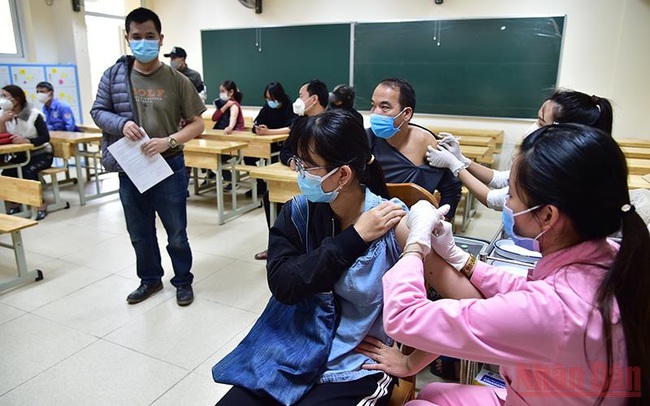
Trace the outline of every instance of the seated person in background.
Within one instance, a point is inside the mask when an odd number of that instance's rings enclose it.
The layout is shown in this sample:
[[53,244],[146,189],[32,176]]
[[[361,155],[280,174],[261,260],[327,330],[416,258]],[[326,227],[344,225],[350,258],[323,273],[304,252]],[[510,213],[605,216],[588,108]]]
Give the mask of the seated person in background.
[[211,120],[215,122],[213,129],[223,129],[226,134],[230,134],[234,131],[241,131],[245,130],[244,118],[240,104],[243,98],[243,94],[238,90],[236,83],[230,80],[225,80],[220,86],[220,90],[219,99],[215,100],[214,104],[217,109],[213,115]]
[[[292,107],[293,112],[296,116],[294,122],[298,120],[300,116],[314,116],[324,112],[328,101],[328,91],[326,85],[319,80],[312,80],[303,84],[299,90],[299,95]],[[282,163],[294,169],[292,159],[294,156],[295,145],[296,141],[293,139],[297,136],[292,132],[284,143],[279,155]],[[270,203],[268,193],[264,193],[263,200],[267,222],[270,228]],[[256,259],[263,260],[267,258],[267,249],[254,255]],[[278,211],[282,209],[282,204],[276,204]],[[284,131],[284,129],[274,131]]]
[[291,103],[282,85],[278,82],[271,82],[264,88],[264,97],[266,102],[258,114],[254,121],[253,132],[259,135],[284,134],[289,133],[291,125],[297,116],[293,111]]
[[76,131],[75,119],[71,107],[53,97],[53,87],[51,83],[44,81],[38,83],[36,86],[36,97],[39,102],[43,103],[43,111],[49,131]]
[[205,101],[206,97],[205,86],[200,73],[199,72],[189,68],[186,62],[187,54],[183,48],[179,47],[173,47],[169,53],[163,55],[172,59],[170,61],[170,66],[177,70],[190,79],[203,101]]
[[[265,104],[254,121],[253,132],[259,135],[266,135],[285,134],[289,133],[293,121],[297,116],[293,111],[292,105],[282,85],[278,82],[272,82],[265,87],[264,92]],[[262,196],[266,217],[268,227],[270,228],[270,202],[267,193],[267,189],[266,182],[258,179],[257,182],[258,195]],[[255,254],[255,259],[264,260],[267,258],[267,249]],[[281,150],[282,144],[273,143],[272,148],[272,152],[276,152]],[[245,164],[254,164],[256,158],[244,158]],[[278,161],[274,156],[273,161]]]
[[[299,96],[293,104],[293,112],[299,116],[314,116],[320,114],[325,111],[328,103],[329,97],[327,86],[321,80],[312,80],[303,84],[299,90]],[[292,165],[291,158],[293,158],[295,148],[294,143],[298,143],[294,139],[295,135],[290,135],[285,142],[280,154],[280,161],[284,164],[294,169]]]
[[[225,80],[220,86],[220,91],[219,98],[214,101],[216,109],[212,116],[212,120],[215,124],[212,129],[223,129],[226,134],[230,134],[234,131],[245,131],[245,126],[244,119],[240,103],[243,99],[243,95],[239,90],[235,82],[230,80]],[[207,173],[207,177],[213,180],[216,176],[215,172],[209,169],[201,169]],[[224,180],[231,180],[231,175],[229,171],[224,171],[223,176]],[[221,156],[222,162],[227,162],[230,158],[226,156]],[[231,185],[227,185],[225,191],[231,191]],[[206,178],[204,185],[208,182]]]
[[[458,139],[449,134],[439,142],[439,149],[431,147],[427,153],[427,159],[430,165],[440,168],[447,168],[453,172],[481,203],[494,210],[501,211],[503,207],[508,191],[508,180],[510,171],[496,171],[470,160],[462,155]],[[537,120],[524,135],[524,137],[542,126],[557,123],[575,123],[589,125],[610,134],[612,130],[613,113],[611,104],[607,99],[575,91],[559,89],[540,106]]]
[[355,91],[353,87],[345,84],[338,84],[334,89],[329,95],[329,103],[328,109],[333,109],[340,108],[349,111],[359,120],[362,125],[364,124],[363,116],[354,108],[355,96]]
[[[392,378],[380,371],[365,370],[361,366],[375,361],[355,351],[367,334],[388,345],[393,343],[384,333],[382,318],[382,294],[381,277],[396,262],[400,252],[396,234],[406,236],[406,226],[394,229],[405,213],[400,201],[386,201],[388,193],[381,169],[371,153],[363,126],[347,111],[336,110],[296,121],[291,131],[297,141],[294,161],[302,194],[285,204],[270,233],[269,256],[267,278],[273,296],[267,308],[281,306],[285,308],[311,309],[309,304],[316,298],[326,296],[329,304],[326,315],[335,317],[333,332],[322,339],[325,345],[319,346],[299,334],[320,321],[312,317],[303,317],[296,333],[287,329],[285,334],[274,335],[271,343],[269,332],[259,320],[241,344],[214,367],[213,376],[216,382],[235,384],[216,405],[220,406],[328,405],[386,405],[392,390]],[[247,379],[247,387],[227,377],[247,372],[264,376],[259,379]],[[272,347],[274,354],[267,357],[255,348],[255,343]],[[292,388],[292,400],[279,401],[277,392],[283,395]],[[307,222],[296,221],[301,214]],[[270,314],[265,310],[260,319]],[[284,319],[275,323],[283,325]]]
[[367,131],[373,153],[383,168],[388,183],[416,183],[432,193],[438,190],[441,196],[440,206],[449,204],[450,210],[447,215],[449,219],[453,218],[461,195],[462,184],[447,168],[442,169],[431,167],[426,160],[427,146],[437,147],[436,137],[431,131],[421,126],[410,123],[414,113],[415,103],[415,91],[407,81],[402,79],[393,78],[384,80],[375,88],[371,101],[370,127]]
[[[30,143],[35,146],[30,152],[30,159],[27,165],[22,167],[22,178],[39,181],[38,172],[51,166],[53,159],[53,149],[49,142],[50,136],[46,123],[40,111],[27,103],[23,89],[15,85],[8,85],[2,88],[0,102],[2,108],[0,118],[0,133],[10,133],[11,144],[21,144]],[[38,209],[36,219],[41,220],[47,216],[47,207],[44,202]],[[19,205],[6,204],[7,215],[18,213],[21,209]],[[17,168],[10,168],[2,171],[2,176],[18,177]],[[16,154],[9,162],[25,162],[25,152]]]

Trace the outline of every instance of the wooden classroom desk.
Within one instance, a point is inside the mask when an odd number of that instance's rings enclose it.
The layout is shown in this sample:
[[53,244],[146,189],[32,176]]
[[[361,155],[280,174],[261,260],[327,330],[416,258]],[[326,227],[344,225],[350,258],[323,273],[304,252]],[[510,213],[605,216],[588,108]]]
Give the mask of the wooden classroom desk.
[[7,163],[6,164],[2,161],[0,161],[0,170],[3,170],[13,168],[17,169],[18,178],[22,178],[22,167],[26,165],[29,161],[31,157],[30,151],[34,148],[33,144],[29,143],[25,143],[23,144],[10,144],[0,145],[0,155],[24,152],[25,154],[25,160],[19,162]]
[[479,163],[487,164],[491,165],[493,160],[491,152],[489,147],[470,145],[464,145],[460,145],[462,155],[470,159],[474,160]]
[[650,140],[643,139],[625,138],[615,138],[615,141],[622,147],[633,147],[646,148],[650,148]]
[[95,187],[95,193],[91,195],[86,195],[85,190],[85,182],[90,179],[90,170],[87,168],[85,177],[82,172],[82,157],[90,158],[95,160],[100,159],[99,153],[93,152],[89,152],[88,148],[89,144],[98,143],[102,140],[102,133],[82,132],[50,131],[50,143],[53,145],[55,157],[63,158],[66,162],[70,157],[74,158],[78,190],[80,205],[85,205],[87,201],[103,197],[111,194],[118,193],[117,189],[102,193],[100,188],[101,184],[99,177],[99,167],[95,165],[94,181]]
[[[231,170],[232,179],[236,182],[238,176],[238,172],[235,168],[236,164],[242,159],[242,150],[248,145],[246,142],[234,141],[223,141],[203,139],[194,139],[184,144],[183,150],[186,166],[193,168],[194,174],[194,193],[198,195],[199,191],[198,179],[196,175],[197,168],[202,168],[215,170],[216,174],[216,186],[218,211],[217,216],[217,222],[220,226],[228,220],[236,217],[260,206],[257,197],[257,189],[255,184],[252,189],[253,199],[252,203],[238,208],[237,201],[237,192],[234,186],[230,192],[232,200],[232,209],[226,214],[224,207],[224,192],[222,174],[223,170]],[[236,155],[237,159],[235,163],[223,165],[221,155]]]
[[102,131],[100,128],[93,124],[79,124],[76,126],[81,132],[92,133],[102,133]]
[[[646,180],[641,176],[643,175],[629,175],[628,178],[628,187],[630,190],[634,189],[638,189],[642,188],[646,189],[650,189],[650,181]],[[650,174],[649,172],[648,177],[650,180]]]
[[466,135],[462,136],[458,136],[460,145],[475,146],[481,146],[490,148],[493,154],[496,150],[496,140],[492,138],[488,137],[471,135]]
[[625,147],[625,146],[621,148],[626,158],[629,158],[650,159],[650,148],[638,147]]
[[504,130],[490,129],[482,129],[460,128],[449,127],[433,126],[427,126],[425,127],[437,134],[441,132],[447,132],[461,138],[461,139],[466,136],[474,136],[492,138],[495,142],[495,152],[500,154],[503,143],[504,134]]
[[249,171],[250,176],[254,178],[265,180],[268,187],[270,206],[270,223],[273,224],[277,213],[276,207],[276,203],[284,203],[289,200],[294,196],[301,194],[300,190],[297,183],[297,172],[291,169],[287,166],[279,162],[270,165],[254,168]]
[[272,148],[272,144],[284,141],[288,138],[289,134],[269,135],[258,135],[249,131],[234,131],[230,134],[225,134],[224,130],[219,130],[207,129],[198,138],[203,139],[207,139],[223,141],[235,141],[246,142],[248,145],[242,151],[243,156],[248,157],[260,158],[264,160],[264,164],[269,164],[273,155]]
[[644,175],[650,173],[650,159],[630,158],[626,158],[629,174],[634,175]]

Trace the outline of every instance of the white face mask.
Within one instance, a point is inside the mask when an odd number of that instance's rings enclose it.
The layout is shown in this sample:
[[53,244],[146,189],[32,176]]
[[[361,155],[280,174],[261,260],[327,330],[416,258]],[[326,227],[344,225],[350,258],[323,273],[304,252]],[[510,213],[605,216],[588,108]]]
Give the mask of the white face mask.
[[302,117],[305,113],[306,107],[305,109],[305,104],[303,100],[299,98],[297,98],[293,105],[292,105],[294,113]]
[[535,121],[524,133],[524,138],[526,137],[541,127],[539,126],[537,121]]
[[0,109],[5,110],[12,110],[13,108],[13,103],[9,100],[5,98],[0,98]]
[[221,92],[219,95],[220,99],[224,101],[228,101],[230,99],[227,93],[225,92]]
[[36,99],[40,102],[44,104],[49,100],[49,93],[36,93]]
[[181,69],[180,68],[181,62],[176,59],[170,61],[170,66],[177,70]]

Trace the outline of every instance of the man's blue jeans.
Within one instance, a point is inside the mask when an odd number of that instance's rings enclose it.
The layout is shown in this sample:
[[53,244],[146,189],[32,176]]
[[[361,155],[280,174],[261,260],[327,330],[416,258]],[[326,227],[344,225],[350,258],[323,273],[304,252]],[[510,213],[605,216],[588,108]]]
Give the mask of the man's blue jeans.
[[120,186],[119,192],[132,245],[135,249],[137,274],[144,284],[156,284],[160,282],[164,272],[161,263],[161,257],[156,235],[155,216],[157,212],[167,233],[168,239],[167,250],[171,260],[175,275],[171,280],[171,284],[176,287],[190,285],[193,280],[193,275],[190,270],[192,265],[192,255],[187,235],[187,213],[186,209],[188,178],[182,154],[166,160],[173,171],[172,175],[148,190],[141,194],[125,173],[119,173]]

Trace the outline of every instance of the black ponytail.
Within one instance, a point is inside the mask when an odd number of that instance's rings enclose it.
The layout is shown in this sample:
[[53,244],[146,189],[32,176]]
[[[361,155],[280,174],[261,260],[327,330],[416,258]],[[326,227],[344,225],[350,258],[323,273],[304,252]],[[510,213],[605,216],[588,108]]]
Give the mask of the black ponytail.
[[389,198],[389,194],[385,179],[384,173],[382,168],[373,155],[371,155],[365,174],[365,183],[370,190],[377,195],[381,196],[385,198]]
[[591,96],[581,92],[565,89],[557,89],[548,100],[556,104],[556,108],[554,111],[554,121],[558,123],[575,123],[587,125],[597,128],[609,134],[612,132],[613,118],[613,109],[608,99],[593,95]]
[[650,399],[650,348],[647,341],[650,336],[650,269],[650,238],[647,226],[631,205],[627,203],[621,207],[622,223],[622,238],[619,251],[612,266],[608,271],[599,288],[596,297],[596,305],[602,314],[607,347],[607,368],[609,380],[605,382],[597,404],[601,404],[610,387],[613,364],[611,321],[612,307],[615,299],[619,308],[625,339],[627,362],[630,369],[640,368],[641,388],[626,388],[640,390],[641,397],[629,397],[627,405],[647,405]]
[[222,84],[223,87],[228,91],[233,91],[233,99],[239,103],[241,103],[243,99],[243,93],[240,92],[235,82],[230,80],[225,80]]

